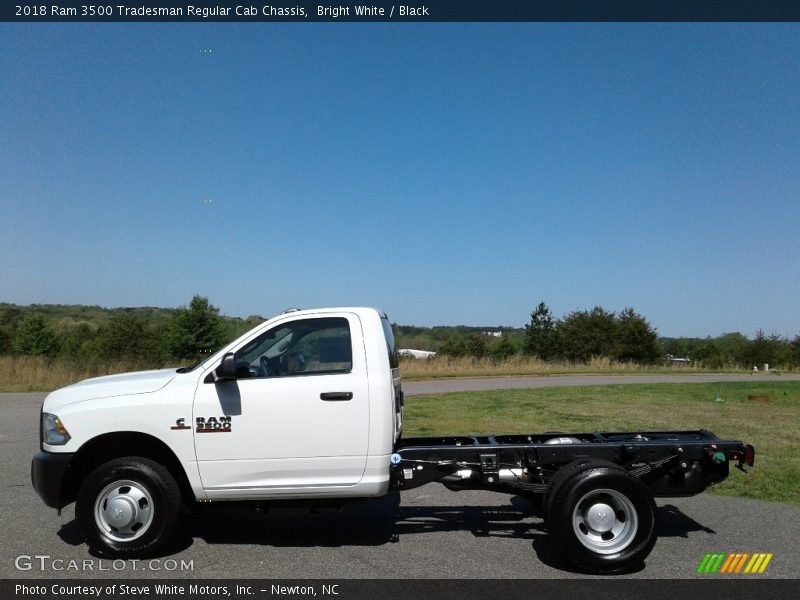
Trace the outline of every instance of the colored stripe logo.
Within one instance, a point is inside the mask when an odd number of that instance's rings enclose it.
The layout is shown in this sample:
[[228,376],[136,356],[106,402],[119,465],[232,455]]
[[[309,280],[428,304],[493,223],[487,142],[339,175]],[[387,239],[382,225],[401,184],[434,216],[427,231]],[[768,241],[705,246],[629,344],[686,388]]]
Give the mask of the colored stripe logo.
[[763,574],[774,555],[770,553],[706,553],[696,571],[699,574]]

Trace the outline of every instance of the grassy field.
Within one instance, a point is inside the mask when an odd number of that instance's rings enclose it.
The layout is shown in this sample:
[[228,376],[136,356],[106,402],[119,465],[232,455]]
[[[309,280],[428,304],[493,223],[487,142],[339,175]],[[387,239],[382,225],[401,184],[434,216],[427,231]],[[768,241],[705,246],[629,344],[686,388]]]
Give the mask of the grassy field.
[[[401,370],[404,379],[409,380],[441,378],[539,375],[541,376],[563,374],[613,374],[662,373],[666,374],[679,373],[712,373],[721,371],[701,368],[697,365],[683,366],[672,366],[661,364],[644,366],[633,363],[617,362],[605,357],[595,358],[584,364],[579,364],[564,362],[546,362],[535,358],[517,355],[501,361],[488,358],[479,359],[471,357],[463,357],[457,358],[441,356],[431,360],[419,359],[401,359]],[[745,372],[750,370],[731,368],[723,372]]]
[[[623,385],[459,393],[406,398],[405,436],[448,434],[511,433],[556,431],[575,432],[671,429],[708,429],[723,437],[752,443],[756,449],[756,463],[747,475],[733,468],[730,478],[712,490],[716,493],[800,505],[800,382]],[[749,401],[747,395],[766,395],[771,399],[768,403]]]
[[[434,360],[402,359],[401,364],[403,379],[411,380],[442,378],[535,375],[541,376],[563,374],[625,374],[648,373],[708,373],[713,371],[690,367],[672,367],[661,365],[644,367],[629,363],[618,363],[605,358],[595,359],[586,364],[549,363],[530,357],[515,356],[502,361],[486,359],[438,357]],[[50,359],[39,357],[0,355],[0,392],[50,391],[90,377],[155,368],[181,366],[177,364],[160,365],[144,362],[139,364],[126,360],[108,361],[83,361],[60,358]]]
[[50,391],[90,377],[134,371],[138,369],[153,368],[149,365],[138,365],[129,361],[121,361],[98,363],[84,363],[61,360],[49,360],[41,357],[11,356],[0,356],[0,392],[17,392]]

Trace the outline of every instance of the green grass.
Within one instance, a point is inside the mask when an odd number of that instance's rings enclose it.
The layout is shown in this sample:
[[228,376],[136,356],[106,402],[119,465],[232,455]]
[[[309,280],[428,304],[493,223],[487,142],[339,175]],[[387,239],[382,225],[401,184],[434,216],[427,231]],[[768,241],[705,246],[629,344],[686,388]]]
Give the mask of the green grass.
[[[738,383],[625,385],[511,390],[460,393],[410,397],[406,401],[404,435],[409,437],[419,435],[498,433],[533,433],[549,431],[577,432],[642,430],[709,429],[721,437],[752,443],[756,449],[756,465],[745,475],[734,468],[726,481],[711,489],[716,493],[800,505],[800,382],[736,382]],[[768,403],[749,401],[747,395],[766,395],[771,399]]]

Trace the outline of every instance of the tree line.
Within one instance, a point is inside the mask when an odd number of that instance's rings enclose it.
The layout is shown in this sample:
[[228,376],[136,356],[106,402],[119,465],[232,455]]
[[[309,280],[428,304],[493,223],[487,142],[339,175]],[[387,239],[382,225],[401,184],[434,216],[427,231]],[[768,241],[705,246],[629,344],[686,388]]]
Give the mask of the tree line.
[[631,308],[626,308],[617,315],[598,306],[590,310],[573,311],[561,319],[555,319],[545,303],[541,302],[531,314],[531,321],[518,336],[502,334],[499,338],[475,333],[460,337],[454,336],[448,339],[439,350],[441,354],[451,356],[489,357],[503,359],[518,354],[538,358],[545,361],[562,360],[573,362],[586,362],[595,357],[607,357],[618,361],[651,364],[657,361],[661,355],[656,331],[646,319]]
[[[800,334],[791,339],[759,331],[752,341],[739,332],[727,333],[715,338],[659,338],[656,330],[645,317],[628,307],[616,313],[599,306],[590,309],[573,311],[557,320],[544,302],[540,302],[531,313],[529,322],[523,328],[450,326],[424,327],[392,324],[398,347],[437,351],[442,356],[486,358],[502,360],[515,356],[535,357],[547,361],[587,362],[598,356],[616,361],[649,364],[666,361],[668,356],[684,358],[706,368],[770,366],[786,368],[800,367]],[[197,294],[187,306],[176,309],[103,309],[99,307],[19,306],[0,304],[0,354],[54,357],[85,362],[127,361],[133,365],[145,367],[194,361],[216,350],[264,320],[258,315],[243,319],[220,316],[218,308]]]
[[[500,338],[480,331],[458,331],[449,335],[435,348],[444,356],[504,359],[516,355],[534,357],[547,361],[563,361],[583,363],[597,357],[604,357],[615,361],[636,363],[645,365],[668,361],[670,357],[686,359],[706,368],[740,367],[749,368],[756,366],[760,369],[763,364],[786,368],[800,367],[800,334],[790,340],[776,334],[767,335],[761,330],[752,341],[740,333],[728,333],[715,338],[659,338],[656,330],[645,317],[628,306],[616,314],[600,306],[589,309],[572,311],[560,319],[554,318],[550,309],[543,301],[532,311],[529,322],[521,331],[510,328],[500,329]],[[418,340],[422,337],[422,332],[416,331],[413,336]],[[398,327],[401,331],[400,342],[406,342],[402,335],[404,327]]]
[[[117,311],[103,324],[93,327],[89,320],[57,328],[45,319],[46,310],[24,313],[15,308],[4,311],[0,332],[0,353],[51,358],[59,357],[83,361],[98,361],[121,360],[140,365],[161,365],[171,361],[194,361],[218,349],[234,338],[237,333],[219,314],[219,309],[202,296],[195,295],[188,306],[169,311],[167,319],[153,321],[131,311]],[[253,317],[248,320],[260,321],[260,317]]]
[[761,369],[765,363],[772,367],[793,368],[800,367],[800,333],[791,339],[775,334],[767,334],[760,329],[752,340],[738,332],[727,333],[715,338],[663,338],[661,344],[665,353],[676,356],[687,356],[707,368],[720,368],[728,366],[755,367]]

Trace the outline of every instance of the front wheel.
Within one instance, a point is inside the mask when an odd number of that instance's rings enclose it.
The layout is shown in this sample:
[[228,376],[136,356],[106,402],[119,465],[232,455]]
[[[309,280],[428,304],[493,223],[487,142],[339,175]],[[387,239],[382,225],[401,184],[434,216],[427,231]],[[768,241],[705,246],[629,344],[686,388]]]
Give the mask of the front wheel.
[[167,469],[158,463],[147,458],[127,457],[110,461],[100,466],[91,473],[80,488],[76,504],[76,516],[90,548],[106,555],[124,558],[134,558],[151,556],[169,542],[176,528],[181,507],[180,490],[174,478]]
[[551,533],[566,556],[580,567],[593,573],[615,573],[628,570],[641,564],[651,551],[656,541],[655,515],[656,507],[651,493],[643,483],[624,470],[590,462],[583,465],[560,488],[553,499],[550,517]]

